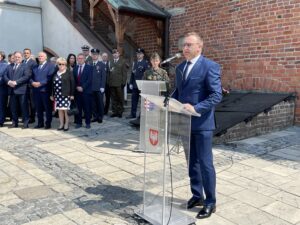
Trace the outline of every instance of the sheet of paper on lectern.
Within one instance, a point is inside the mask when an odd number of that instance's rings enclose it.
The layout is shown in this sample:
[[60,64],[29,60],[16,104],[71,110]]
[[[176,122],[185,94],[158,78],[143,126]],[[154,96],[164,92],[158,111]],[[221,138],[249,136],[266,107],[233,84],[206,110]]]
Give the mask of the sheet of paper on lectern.
[[[169,98],[169,102],[168,106],[169,106],[168,110],[172,112],[180,113],[188,115],[200,117],[201,115],[201,114],[193,112],[190,111],[185,109],[182,103],[173,98]],[[141,94],[142,97],[148,101],[149,101],[158,107],[162,109],[165,109],[164,105],[165,97],[159,96],[149,95],[145,94]]]

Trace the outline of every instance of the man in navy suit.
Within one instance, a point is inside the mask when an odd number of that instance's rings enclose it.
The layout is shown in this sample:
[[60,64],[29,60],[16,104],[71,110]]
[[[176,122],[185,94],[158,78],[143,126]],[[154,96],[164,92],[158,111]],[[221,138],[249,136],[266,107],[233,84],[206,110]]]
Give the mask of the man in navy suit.
[[12,117],[13,122],[12,127],[18,127],[18,106],[20,107],[22,112],[23,122],[24,123],[23,128],[28,128],[29,117],[28,106],[27,94],[28,82],[30,78],[30,72],[25,64],[22,64],[22,52],[14,52],[15,61],[14,66],[8,66],[4,78],[5,82],[8,86],[8,93],[10,96],[10,106]]
[[5,53],[2,51],[0,51],[0,127],[3,127],[4,121],[5,123],[6,110],[8,97],[7,94],[7,86],[4,79],[4,76],[6,72],[6,70],[8,66],[7,62],[5,60]]
[[93,64],[92,86],[93,96],[93,118],[92,122],[95,122],[102,123],[104,112],[104,102],[103,102],[106,80],[106,75],[105,64],[99,61],[99,57],[100,51],[99,49],[92,49],[91,52],[93,61],[92,66]]
[[[37,111],[38,123],[34,128],[41,128],[45,126],[45,129],[50,129],[52,120],[52,104],[50,100],[52,82],[52,78],[55,72],[55,66],[47,61],[47,56],[45,52],[40,52],[38,55],[39,65],[37,65],[33,68],[32,75],[30,82],[33,88],[33,94]],[[44,126],[44,116],[43,114],[44,110],[46,114],[46,121]]]
[[75,99],[79,112],[79,114],[75,116],[75,121],[76,125],[75,128],[79,128],[82,127],[82,111],[84,111],[86,128],[88,129],[92,127],[90,125],[91,121],[92,105],[91,101],[92,97],[92,85],[93,67],[85,63],[85,54],[81,53],[77,55],[77,66],[74,68],[73,73],[75,81],[76,86]]
[[187,59],[176,67],[176,88],[173,97],[183,103],[185,108],[190,111],[200,113],[202,117],[192,117],[191,126],[190,154],[189,161],[189,174],[191,186],[192,197],[188,202],[188,209],[192,208],[196,206],[204,205],[196,217],[200,219],[209,217],[216,209],[216,176],[213,162],[212,143],[213,131],[215,128],[215,121],[214,114],[215,106],[221,101],[222,97],[220,74],[220,66],[216,63],[202,56],[203,40],[197,33],[193,32],[185,35],[183,45],[183,55]]
[[[34,123],[35,121],[36,110],[34,102],[32,86],[29,83],[28,87],[28,91],[27,92],[28,96],[29,108],[29,114],[30,120],[29,118],[29,123]],[[23,62],[28,68],[30,72],[31,77],[32,76],[32,72],[33,68],[37,65],[36,61],[31,58],[31,49],[27,48],[26,47],[23,51],[23,54],[24,58]]]

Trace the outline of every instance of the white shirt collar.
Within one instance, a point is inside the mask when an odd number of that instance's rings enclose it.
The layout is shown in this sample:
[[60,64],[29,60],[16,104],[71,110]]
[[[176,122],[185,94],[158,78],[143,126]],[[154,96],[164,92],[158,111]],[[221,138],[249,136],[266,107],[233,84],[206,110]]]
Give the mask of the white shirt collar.
[[201,54],[197,56],[190,60],[188,60],[192,63],[190,64],[195,64],[199,58],[200,58]]

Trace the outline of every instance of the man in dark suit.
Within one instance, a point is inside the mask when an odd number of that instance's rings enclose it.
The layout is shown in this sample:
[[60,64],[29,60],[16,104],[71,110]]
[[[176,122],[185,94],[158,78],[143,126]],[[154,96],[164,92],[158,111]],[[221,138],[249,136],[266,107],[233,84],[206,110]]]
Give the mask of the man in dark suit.
[[105,89],[106,77],[105,64],[99,61],[99,57],[100,51],[99,49],[92,49],[91,51],[93,62],[92,90],[93,92],[93,107],[92,105],[93,111],[93,118],[92,122],[95,122],[102,123],[104,113],[104,109],[103,96]]
[[[221,101],[222,97],[220,74],[220,66],[216,63],[208,59],[201,55],[203,46],[203,39],[197,33],[193,32],[185,35],[183,45],[183,54],[186,60],[176,67],[176,88],[173,97],[183,103],[185,108],[190,111],[200,113],[202,117],[192,117],[191,126],[190,154],[189,161],[189,174],[191,186],[192,197],[188,202],[188,209],[204,204],[196,217],[200,219],[209,217],[216,209],[216,176],[213,162],[212,143],[213,131],[215,128],[215,121],[214,114],[215,106]],[[203,190],[207,198],[204,199]]]
[[127,119],[136,118],[137,107],[139,99],[140,91],[137,86],[136,80],[142,80],[145,72],[148,68],[150,68],[148,61],[144,59],[144,49],[140,48],[138,48],[136,52],[137,58],[137,59],[133,64],[133,65],[129,86],[132,91],[132,99],[131,112]]
[[8,66],[7,62],[5,60],[5,53],[1,51],[0,52],[0,127],[3,127],[3,125],[5,121],[7,104],[8,97],[7,94],[7,84],[5,83],[4,76],[6,72],[6,70]]
[[[29,114],[30,120],[29,118],[29,123],[34,123],[35,121],[36,110],[34,102],[32,85],[28,84],[28,88],[27,95],[28,93],[29,110]],[[33,68],[37,65],[36,61],[31,58],[31,49],[27,48],[26,47],[23,51],[23,54],[24,58],[23,62],[28,68],[30,72],[30,76],[32,76],[32,72]]]
[[79,114],[75,116],[75,121],[76,125],[75,128],[79,128],[82,127],[82,111],[84,111],[86,128],[88,129],[92,127],[90,125],[91,121],[92,105],[91,101],[92,97],[92,85],[93,67],[85,63],[85,54],[81,53],[77,55],[77,63],[78,63],[74,69],[73,72],[74,77],[76,86],[75,99],[79,112]]
[[15,62],[13,67],[10,66],[8,67],[4,76],[5,83],[9,86],[8,89],[8,93],[10,96],[10,106],[12,117],[13,122],[12,127],[18,127],[18,107],[20,107],[22,114],[23,120],[23,124],[24,122],[23,128],[28,128],[29,119],[28,106],[27,94],[28,82],[30,78],[30,72],[26,65],[22,63],[22,52],[14,52]]
[[[38,57],[39,65],[36,65],[33,69],[33,73],[30,82],[33,88],[33,94],[37,111],[38,123],[34,128],[41,128],[45,126],[45,129],[50,129],[52,120],[52,104],[50,100],[52,82],[52,78],[55,72],[55,66],[49,62],[47,62],[47,56],[45,52],[39,52]],[[43,113],[45,110],[46,116],[46,121],[44,126],[44,117]]]
[[[110,89],[108,83],[108,79],[106,79],[105,92],[105,102],[104,111],[104,115],[107,115],[109,110],[110,104]],[[102,62],[105,66],[106,78],[108,78],[110,70],[109,69],[110,65],[109,67],[109,62],[108,55],[105,51],[101,56],[102,56]]]
[[108,84],[110,88],[111,93],[112,107],[112,113],[111,117],[117,117],[122,118],[122,115],[124,111],[124,88],[126,83],[127,77],[126,68],[126,64],[124,60],[120,58],[120,54],[118,50],[113,48],[112,52],[113,56],[113,60],[109,63],[110,67],[110,71],[108,79]]

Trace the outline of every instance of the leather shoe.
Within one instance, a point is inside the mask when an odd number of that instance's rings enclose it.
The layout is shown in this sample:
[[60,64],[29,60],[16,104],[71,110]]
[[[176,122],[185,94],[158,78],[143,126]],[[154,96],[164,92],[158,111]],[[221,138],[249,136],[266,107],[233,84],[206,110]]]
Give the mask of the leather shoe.
[[82,127],[82,124],[76,124],[75,127],[77,129]]
[[60,127],[58,128],[56,129],[58,130],[64,130],[64,127]]
[[35,119],[34,118],[32,118],[30,119],[29,120],[30,125],[31,123],[35,123]]
[[99,119],[95,118],[90,121],[92,122],[97,122],[98,120]]
[[45,127],[43,126],[45,125],[36,125],[34,128],[36,129],[41,128]]
[[91,128],[90,124],[86,124],[86,129],[90,129]]
[[202,219],[207,218],[211,216],[211,214],[216,212],[216,206],[214,205],[210,205],[208,206],[204,206],[199,212],[196,217],[198,219]]
[[187,205],[187,209],[191,209],[197,206],[203,206],[203,200],[201,199],[196,198],[192,197],[188,202]]
[[51,125],[47,125],[46,124],[45,129],[51,129]]
[[100,119],[99,118],[98,123],[102,123],[103,121],[104,120]]
[[63,131],[68,131],[69,130],[69,126],[68,128],[63,128]]
[[116,115],[120,118],[122,118],[122,114],[120,114]]

